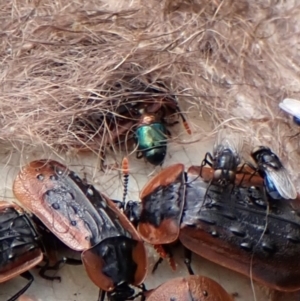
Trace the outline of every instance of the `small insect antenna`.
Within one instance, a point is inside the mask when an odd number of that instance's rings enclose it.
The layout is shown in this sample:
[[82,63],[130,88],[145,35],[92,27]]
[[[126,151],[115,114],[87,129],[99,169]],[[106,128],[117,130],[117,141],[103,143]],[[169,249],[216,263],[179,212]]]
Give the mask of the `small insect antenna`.
[[128,191],[129,173],[129,161],[127,157],[124,157],[122,161],[122,165],[123,179],[123,184],[124,188],[123,193],[123,205],[125,205],[125,203]]
[[181,111],[179,107],[177,105],[177,111],[182,120],[184,128],[185,128],[186,132],[190,135],[192,134],[191,128],[190,127],[187,121],[187,120],[184,115]]
[[177,105],[177,111],[182,120],[184,128],[185,128],[186,132],[190,135],[192,134],[191,128],[190,127],[187,121],[187,120],[184,115],[181,111],[179,107]]
[[183,123],[183,125],[186,131],[190,136],[192,133],[191,129],[187,121],[187,120],[181,110],[179,106],[178,99],[178,97],[177,96],[173,96],[175,97],[176,109],[177,112],[181,118]]

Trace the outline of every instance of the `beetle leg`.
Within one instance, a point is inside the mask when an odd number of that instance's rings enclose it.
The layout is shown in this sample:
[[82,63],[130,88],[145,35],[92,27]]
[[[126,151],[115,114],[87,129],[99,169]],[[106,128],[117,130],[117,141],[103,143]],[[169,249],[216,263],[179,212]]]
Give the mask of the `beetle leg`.
[[[246,166],[250,167],[254,172],[254,174],[253,172],[248,180],[249,183],[253,177],[257,172],[258,171],[256,167],[249,162],[245,162],[240,168],[237,172],[238,173],[242,173],[242,172],[245,167]],[[243,182],[246,175],[246,173],[243,173],[243,176],[238,186],[241,186]]]
[[191,267],[192,256],[192,252],[188,249],[184,247],[184,262],[187,268],[190,275],[195,275],[194,272]]
[[154,274],[154,273],[158,267],[160,263],[161,264],[163,262],[163,258],[161,256],[154,265],[153,269],[152,270],[152,274]]
[[15,301],[23,294],[24,294],[31,285],[34,280],[34,278],[31,273],[27,271],[19,275],[24,278],[29,281],[28,282],[22,289],[9,299],[6,301]]
[[152,270],[152,274],[155,272],[158,266],[163,260],[163,259],[168,258],[169,263],[172,269],[172,270],[176,270],[176,266],[171,249],[166,245],[153,245],[154,248],[160,256],[160,257],[156,263],[155,264]]
[[142,290],[141,299],[140,301],[142,301],[146,300],[145,292],[147,292],[147,291],[146,287],[144,283],[143,282],[140,286],[139,284],[139,288]]
[[82,265],[82,261],[78,259],[68,258],[66,258],[65,263],[65,264],[70,265]]
[[[248,182],[251,182],[251,180],[255,175],[258,171],[258,168],[254,166],[254,165],[249,162],[245,162],[242,167],[244,168],[245,165],[246,167],[246,165],[250,167],[253,171],[253,172],[250,177],[249,176]],[[245,176],[244,174],[243,178],[244,180],[244,176]],[[242,183],[241,181],[240,185]]]
[[42,278],[49,280],[58,280],[59,282],[61,281],[61,277],[57,276],[48,276],[44,273],[49,270],[56,270],[56,271],[60,269],[61,264],[65,264],[67,262],[67,258],[64,257],[64,258],[56,262],[53,266],[49,266],[49,261],[47,260],[45,265],[40,269],[39,274]]
[[212,157],[211,153],[207,152],[205,155],[204,159],[202,161],[200,169],[200,177],[202,177],[202,170],[205,165],[209,165],[211,167],[214,165],[210,162],[213,161],[213,157]]
[[146,300],[146,296],[145,298],[144,292],[142,292],[140,301],[145,301]]
[[138,286],[143,292],[148,290],[146,288],[146,287],[144,283],[143,283]]
[[99,289],[99,291],[98,300],[96,301],[104,301],[105,300],[106,292],[103,290]]
[[146,300],[145,294],[143,293],[147,292],[147,291],[146,287],[144,283],[140,284],[142,285],[137,286],[135,286],[141,290],[142,291],[138,293],[133,296],[126,299],[127,300],[134,300],[138,297],[141,296],[141,297],[140,301],[142,301]]
[[[189,125],[186,118],[185,117],[180,108],[178,103],[177,96],[174,97],[176,98],[172,100],[174,101],[172,101],[175,106],[175,108],[173,105],[173,109],[175,109],[175,110],[182,120],[183,125],[186,131],[190,136],[191,134],[192,133]],[[178,122],[179,121],[175,122],[178,123]]]
[[112,200],[112,201],[118,208],[119,209],[124,209],[124,203],[122,201],[116,200]]

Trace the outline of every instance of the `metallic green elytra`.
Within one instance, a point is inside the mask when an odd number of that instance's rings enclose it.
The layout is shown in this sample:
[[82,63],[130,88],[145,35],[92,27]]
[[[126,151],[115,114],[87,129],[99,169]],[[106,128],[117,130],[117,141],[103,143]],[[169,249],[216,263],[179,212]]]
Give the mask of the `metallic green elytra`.
[[154,165],[160,165],[164,160],[166,155],[167,149],[167,140],[168,132],[165,126],[161,123],[157,122],[158,123],[154,123],[147,125],[142,125],[136,129],[135,135],[138,145],[138,152],[141,152],[143,156],[147,159],[148,162]]

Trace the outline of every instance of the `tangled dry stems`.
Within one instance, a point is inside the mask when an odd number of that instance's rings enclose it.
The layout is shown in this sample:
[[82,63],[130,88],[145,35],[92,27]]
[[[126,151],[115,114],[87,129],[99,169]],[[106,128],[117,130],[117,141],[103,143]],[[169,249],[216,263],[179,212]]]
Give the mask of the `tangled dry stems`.
[[100,116],[116,113],[116,109],[121,103],[138,101],[146,97],[157,97],[149,88],[165,86],[164,95],[176,94],[181,104],[186,103],[190,110],[208,113],[215,127],[224,124],[241,133],[248,139],[249,145],[261,143],[269,145],[279,154],[298,180],[297,165],[299,161],[299,145],[298,132],[287,115],[279,110],[278,103],[286,96],[300,99],[299,71],[299,43],[300,7],[296,1],[264,0],[259,1],[233,0],[173,0],[89,1],[14,0],[9,2],[3,0],[0,6],[1,29],[0,102],[0,139],[14,147],[45,145],[51,148],[66,150],[83,147],[98,153],[101,148],[113,140],[111,130]]

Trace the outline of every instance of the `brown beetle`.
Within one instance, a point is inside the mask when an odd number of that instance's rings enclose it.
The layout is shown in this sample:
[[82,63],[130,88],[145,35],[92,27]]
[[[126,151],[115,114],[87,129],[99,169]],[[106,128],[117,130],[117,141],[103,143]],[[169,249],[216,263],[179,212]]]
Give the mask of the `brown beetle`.
[[[261,188],[264,179],[257,177],[252,178],[250,183],[244,183],[247,187],[235,187],[233,191],[222,189],[218,186],[212,184],[207,192],[209,183],[203,179],[211,180],[214,171],[207,167],[203,169],[203,178],[199,177],[200,168],[192,167],[185,173],[183,164],[175,164],[165,169],[152,179],[148,183],[141,192],[142,210],[137,228],[143,239],[147,242],[154,245],[162,245],[172,243],[178,239],[189,250],[212,261],[230,269],[250,277],[250,264],[251,266],[253,279],[276,290],[287,291],[295,291],[300,289],[300,264],[297,259],[300,251],[300,222],[299,199],[287,201],[277,200],[270,202],[265,197]],[[186,263],[190,272],[193,273],[190,267],[190,258],[186,257]],[[239,174],[236,179],[236,183],[240,182],[244,174]],[[250,173],[245,176],[244,181],[252,177]],[[248,185],[258,185],[258,187]]]
[[0,249],[0,284],[18,276],[25,278],[28,282],[23,288],[7,301],[14,301],[28,289],[32,283],[34,279],[29,270],[38,265],[43,259],[43,253],[41,243],[35,228],[32,222],[22,209],[16,205],[4,201],[0,201],[0,242],[1,240]]
[[223,287],[213,280],[209,278],[202,276],[194,275],[192,276],[176,278],[171,280],[164,283],[155,289],[151,291],[146,300],[149,301],[188,301],[192,300],[203,301],[233,301],[233,297],[226,292]]
[[125,300],[133,296],[134,290],[129,285],[138,286],[142,283],[146,275],[147,265],[146,249],[137,231],[118,207],[108,198],[99,192],[91,185],[84,183],[80,177],[63,165],[55,161],[40,160],[32,162],[23,168],[15,180],[13,187],[14,193],[20,203],[37,217],[44,225],[66,245],[73,250],[82,252],[82,261],[90,278],[102,291],[102,301],[107,291],[111,300]]

